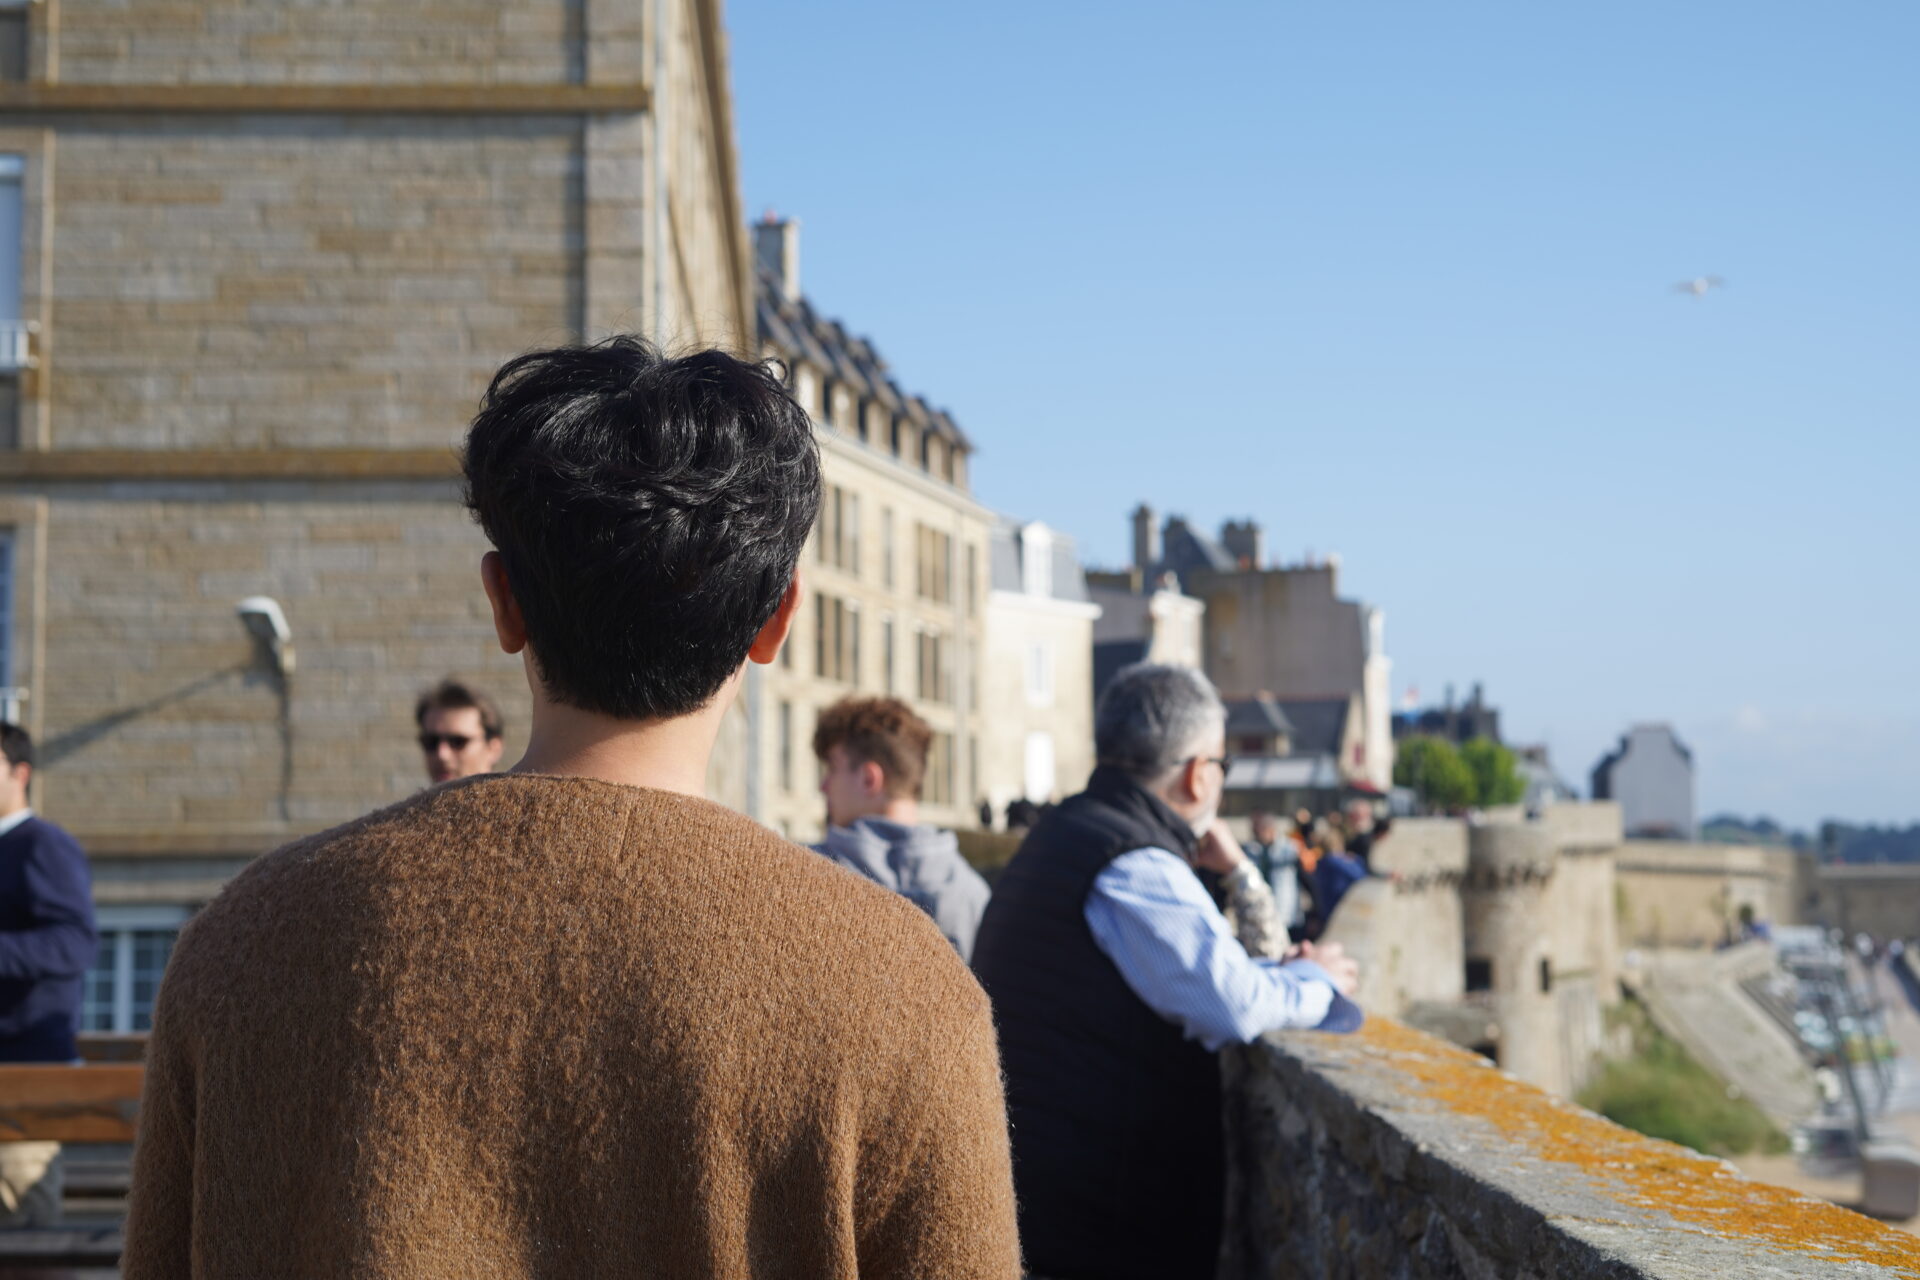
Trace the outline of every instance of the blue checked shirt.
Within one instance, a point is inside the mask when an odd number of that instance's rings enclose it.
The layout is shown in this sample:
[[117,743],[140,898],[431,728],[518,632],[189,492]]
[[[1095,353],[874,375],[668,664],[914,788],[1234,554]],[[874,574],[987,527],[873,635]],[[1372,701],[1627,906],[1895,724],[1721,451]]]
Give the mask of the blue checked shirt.
[[1119,855],[1098,875],[1083,912],[1096,943],[1143,1002],[1212,1052],[1229,1043],[1248,1043],[1270,1029],[1317,1027],[1327,1015],[1335,994],[1330,976],[1314,962],[1253,959],[1229,931],[1227,922],[1187,863],[1167,850],[1149,847]]

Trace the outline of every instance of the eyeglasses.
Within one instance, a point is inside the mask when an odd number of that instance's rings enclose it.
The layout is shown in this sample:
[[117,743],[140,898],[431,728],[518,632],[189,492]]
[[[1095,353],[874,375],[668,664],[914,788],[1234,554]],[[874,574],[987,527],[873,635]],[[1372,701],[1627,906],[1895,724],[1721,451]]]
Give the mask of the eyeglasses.
[[435,753],[443,743],[448,746],[456,753],[464,751],[474,739],[469,735],[425,733],[421,733],[418,740],[423,751],[429,754]]
[[1234,759],[1233,755],[1222,755],[1217,757],[1203,756],[1196,756],[1189,759],[1217,764],[1224,775],[1230,772]]

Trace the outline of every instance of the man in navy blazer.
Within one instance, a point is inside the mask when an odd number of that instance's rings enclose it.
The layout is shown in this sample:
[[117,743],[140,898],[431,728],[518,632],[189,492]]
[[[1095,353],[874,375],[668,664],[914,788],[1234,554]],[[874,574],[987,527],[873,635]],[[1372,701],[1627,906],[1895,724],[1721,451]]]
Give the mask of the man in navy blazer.
[[[31,737],[20,726],[0,721],[0,877],[0,1062],[72,1062],[79,1056],[76,1043],[85,977],[96,956],[97,936],[87,860],[78,843],[64,830],[35,816],[26,800],[33,769]],[[0,1227],[44,1225],[57,1215],[60,1186],[57,1143],[0,1143]]]

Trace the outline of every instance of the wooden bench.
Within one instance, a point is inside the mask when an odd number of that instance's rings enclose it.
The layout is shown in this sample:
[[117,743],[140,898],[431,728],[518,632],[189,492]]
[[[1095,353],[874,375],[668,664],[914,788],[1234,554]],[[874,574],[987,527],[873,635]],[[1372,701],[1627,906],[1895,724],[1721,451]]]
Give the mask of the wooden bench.
[[119,1063],[75,1065],[0,1065],[0,1141],[132,1142],[145,1067],[138,1063]]
[[[67,1145],[63,1220],[50,1228],[0,1231],[0,1276],[59,1273],[52,1268],[90,1268],[113,1265],[120,1255],[129,1163],[144,1073],[138,1060],[145,1037],[111,1037],[114,1043],[97,1048],[106,1061],[89,1060],[82,1065],[0,1065],[0,1141],[58,1141]],[[97,1274],[83,1269],[72,1274]]]

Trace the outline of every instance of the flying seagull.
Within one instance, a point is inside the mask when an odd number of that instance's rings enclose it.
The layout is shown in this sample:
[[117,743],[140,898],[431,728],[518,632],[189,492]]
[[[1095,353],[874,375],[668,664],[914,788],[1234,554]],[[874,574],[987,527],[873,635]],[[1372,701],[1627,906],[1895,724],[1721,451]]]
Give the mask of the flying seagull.
[[1675,292],[1684,293],[1696,298],[1703,297],[1711,290],[1726,287],[1726,282],[1718,276],[1706,275],[1673,285]]

